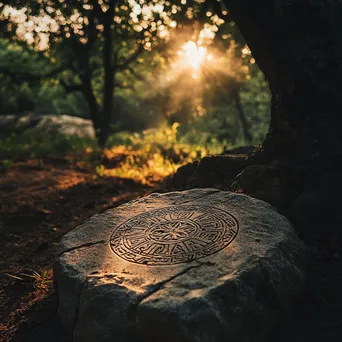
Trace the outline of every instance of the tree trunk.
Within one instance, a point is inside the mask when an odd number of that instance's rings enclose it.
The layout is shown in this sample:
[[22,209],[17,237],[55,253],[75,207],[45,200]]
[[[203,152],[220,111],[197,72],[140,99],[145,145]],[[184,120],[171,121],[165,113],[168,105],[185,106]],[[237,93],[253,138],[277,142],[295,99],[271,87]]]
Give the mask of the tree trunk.
[[314,166],[319,173],[341,161],[342,151],[341,127],[342,123],[342,99],[341,95],[342,57],[342,6],[337,1],[317,0],[298,1],[266,0],[223,0],[228,10],[250,48],[260,68],[264,73],[269,83],[272,94],[271,122],[268,135],[263,144],[264,153],[271,159],[287,159],[293,167],[306,166]]
[[104,43],[103,54],[104,76],[103,102],[103,106],[100,117],[100,128],[97,136],[99,145],[102,149],[104,147],[110,133],[110,126],[112,119],[113,106],[114,102],[114,78],[115,72],[112,61],[113,55],[113,39],[112,28],[114,8],[114,2],[112,1],[108,10],[105,14],[104,25]]
[[98,139],[98,133],[100,130],[101,125],[100,124],[100,110],[99,105],[94,94],[91,82],[91,77],[88,69],[87,72],[81,76],[82,82],[82,93],[88,104],[90,117],[93,123],[93,124],[95,131],[96,136]]
[[249,125],[247,121],[247,120],[243,107],[241,103],[240,94],[240,90],[238,89],[236,89],[232,95],[235,102],[235,106],[238,112],[239,118],[242,126],[243,134],[245,141],[249,143],[247,144],[251,144],[252,140],[252,136],[249,129]]

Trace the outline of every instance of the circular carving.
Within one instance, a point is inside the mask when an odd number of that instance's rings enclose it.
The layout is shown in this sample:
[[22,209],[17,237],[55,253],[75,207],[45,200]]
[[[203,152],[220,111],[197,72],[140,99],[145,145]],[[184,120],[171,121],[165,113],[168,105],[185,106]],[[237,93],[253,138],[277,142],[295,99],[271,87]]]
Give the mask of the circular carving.
[[233,241],[237,234],[238,230],[238,221],[232,215],[225,211],[217,208],[203,205],[178,205],[153,210],[136,216],[128,220],[116,228],[111,237],[110,242],[110,246],[114,253],[123,259],[130,262],[154,266],[170,265],[188,262],[211,255],[225,248]]
[[164,222],[160,222],[159,224],[154,224],[152,228],[147,230],[146,232],[151,240],[155,241],[156,243],[165,244],[175,243],[186,240],[194,236],[200,227],[198,223],[188,220],[180,220],[175,219]]

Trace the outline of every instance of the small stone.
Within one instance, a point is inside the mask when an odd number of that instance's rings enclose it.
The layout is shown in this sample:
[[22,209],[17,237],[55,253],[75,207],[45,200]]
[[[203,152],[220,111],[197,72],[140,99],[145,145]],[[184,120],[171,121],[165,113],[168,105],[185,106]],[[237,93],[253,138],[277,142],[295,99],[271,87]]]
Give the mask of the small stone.
[[152,195],[136,200],[94,216],[64,237],[60,244],[60,253],[54,267],[54,272],[59,300],[59,315],[69,340],[76,342],[128,342],[149,342],[153,341],[178,342],[226,342],[265,341],[269,332],[287,308],[292,298],[300,292],[304,284],[305,250],[288,220],[267,203],[245,195],[213,189],[194,189],[187,191]]

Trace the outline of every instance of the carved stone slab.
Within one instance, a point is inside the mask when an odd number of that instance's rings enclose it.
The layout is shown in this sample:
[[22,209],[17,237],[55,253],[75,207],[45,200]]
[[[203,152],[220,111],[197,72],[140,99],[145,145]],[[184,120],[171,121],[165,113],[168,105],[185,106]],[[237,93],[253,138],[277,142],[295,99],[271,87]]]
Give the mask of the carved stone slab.
[[151,195],[94,216],[64,237],[60,245],[60,253],[54,268],[59,300],[59,313],[68,338],[74,342],[110,341],[127,342],[173,341],[188,342],[264,341],[269,330],[274,324],[279,314],[286,309],[290,299],[299,292],[303,283],[304,249],[287,219],[275,211],[269,204],[244,195],[212,189],[194,189],[187,191]]

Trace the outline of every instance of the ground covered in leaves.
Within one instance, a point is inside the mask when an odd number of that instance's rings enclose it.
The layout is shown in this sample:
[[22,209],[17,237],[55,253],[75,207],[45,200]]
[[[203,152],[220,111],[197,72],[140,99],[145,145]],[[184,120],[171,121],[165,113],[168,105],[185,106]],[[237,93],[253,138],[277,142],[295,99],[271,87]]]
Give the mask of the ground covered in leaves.
[[[24,342],[63,342],[63,336],[57,315],[57,298],[53,288],[52,265],[57,244],[62,236],[94,214],[157,190],[166,191],[165,180],[156,178],[148,182],[143,182],[111,176],[99,172],[94,164],[80,164],[71,162],[66,158],[49,159],[15,162],[0,173],[0,338],[1,342],[15,341]],[[303,294],[294,305],[289,315],[283,318],[279,326],[271,335],[270,342],[342,342],[342,253],[342,235],[339,228],[339,233],[323,235],[319,238],[308,234],[305,238],[308,250],[308,267],[307,284]],[[206,169],[201,173],[201,167],[194,165],[197,179],[205,179],[203,186],[213,186],[228,189],[226,184],[217,184],[218,176],[213,177],[212,167],[210,173],[211,177],[199,177]],[[233,168],[238,171],[245,161],[234,158],[234,163],[240,164]],[[218,171],[223,172],[221,163]],[[222,163],[222,157],[215,162]],[[228,169],[232,169],[231,160]],[[201,183],[195,185],[201,187]]]

